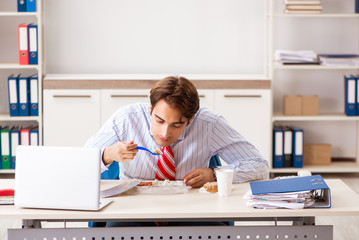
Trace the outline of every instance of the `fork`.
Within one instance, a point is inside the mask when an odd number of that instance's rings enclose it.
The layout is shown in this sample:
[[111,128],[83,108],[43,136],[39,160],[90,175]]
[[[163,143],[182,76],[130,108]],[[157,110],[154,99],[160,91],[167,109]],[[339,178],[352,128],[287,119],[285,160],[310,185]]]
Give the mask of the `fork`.
[[[161,150],[157,149],[153,152],[146,148],[144,147],[138,146],[135,148],[139,150],[143,150],[147,151],[153,155],[162,155],[163,154]],[[159,153],[156,153],[157,152]]]

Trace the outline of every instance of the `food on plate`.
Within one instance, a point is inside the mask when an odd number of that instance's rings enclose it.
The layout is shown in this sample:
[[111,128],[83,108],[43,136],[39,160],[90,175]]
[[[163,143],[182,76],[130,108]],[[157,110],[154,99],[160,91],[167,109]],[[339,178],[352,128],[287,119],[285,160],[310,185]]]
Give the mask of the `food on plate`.
[[206,190],[207,191],[213,193],[218,192],[218,187],[217,182],[208,182],[203,186]]
[[158,180],[153,180],[155,181],[144,181],[140,182],[137,186],[173,186],[180,187],[185,186],[185,185],[183,181],[174,181],[166,180],[162,181]]

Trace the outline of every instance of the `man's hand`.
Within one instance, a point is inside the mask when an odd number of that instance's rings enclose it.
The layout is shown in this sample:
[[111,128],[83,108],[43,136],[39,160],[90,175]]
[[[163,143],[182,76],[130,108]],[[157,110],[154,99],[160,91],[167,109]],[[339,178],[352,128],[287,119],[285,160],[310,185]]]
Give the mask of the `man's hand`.
[[128,142],[118,142],[113,145],[106,148],[105,149],[103,155],[103,161],[105,165],[112,163],[114,161],[120,162],[124,162],[133,160],[135,156],[138,151],[139,150],[135,149],[137,146],[137,144],[134,144],[132,140],[131,142],[127,143]]
[[187,186],[190,186],[195,188],[202,187],[205,183],[210,182],[216,181],[214,176],[213,171],[211,168],[197,168],[199,169],[195,169],[184,176],[183,177],[184,180]]

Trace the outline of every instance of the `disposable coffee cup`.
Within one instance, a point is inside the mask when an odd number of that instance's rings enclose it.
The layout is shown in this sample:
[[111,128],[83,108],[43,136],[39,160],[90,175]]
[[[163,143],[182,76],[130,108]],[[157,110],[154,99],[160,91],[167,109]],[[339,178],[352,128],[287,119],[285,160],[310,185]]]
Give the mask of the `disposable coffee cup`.
[[215,170],[216,172],[217,181],[218,189],[218,195],[222,197],[226,197],[230,195],[231,194],[233,177],[234,170],[232,169],[220,168]]

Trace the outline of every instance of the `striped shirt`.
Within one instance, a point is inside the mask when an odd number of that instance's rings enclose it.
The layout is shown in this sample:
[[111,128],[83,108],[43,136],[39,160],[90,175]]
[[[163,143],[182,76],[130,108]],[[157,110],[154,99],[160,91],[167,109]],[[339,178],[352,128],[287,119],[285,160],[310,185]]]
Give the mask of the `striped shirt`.
[[[173,152],[175,157],[176,179],[181,179],[184,175],[197,168],[208,168],[210,157],[216,154],[230,166],[235,169],[234,178],[234,182],[241,182],[269,178],[269,173],[268,162],[261,156],[258,150],[234,129],[233,129],[223,117],[205,108],[200,108],[193,120],[184,130],[180,136],[171,146]],[[139,146],[143,146],[152,150],[161,148],[155,141],[152,132],[151,120],[149,104],[142,103],[138,103],[123,107],[116,111],[107,121],[87,142],[85,146],[101,148],[103,153],[105,148],[114,144],[119,141],[132,141]],[[124,162],[119,163],[120,171],[120,179],[125,179],[134,178],[151,180],[155,179],[157,167],[158,156],[154,156],[145,151],[138,151],[135,157],[132,161]],[[107,170],[106,166],[102,165],[102,171]]]

